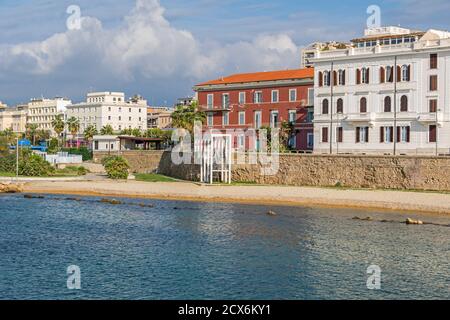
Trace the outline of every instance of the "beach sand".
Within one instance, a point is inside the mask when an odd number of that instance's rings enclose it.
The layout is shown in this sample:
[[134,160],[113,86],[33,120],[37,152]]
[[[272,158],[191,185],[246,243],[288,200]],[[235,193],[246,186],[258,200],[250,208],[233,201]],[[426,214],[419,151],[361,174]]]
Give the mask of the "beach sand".
[[102,196],[178,200],[217,202],[234,202],[238,203],[316,207],[314,206],[366,209],[408,212],[432,213],[450,215],[450,194],[438,193],[366,190],[345,190],[329,188],[296,187],[284,186],[256,186],[251,185],[245,186],[226,186],[222,185],[212,186],[186,182],[155,183],[132,181],[119,181],[104,180],[100,181],[37,181],[27,182],[24,187],[24,192],[38,194],[64,194],[94,196]]

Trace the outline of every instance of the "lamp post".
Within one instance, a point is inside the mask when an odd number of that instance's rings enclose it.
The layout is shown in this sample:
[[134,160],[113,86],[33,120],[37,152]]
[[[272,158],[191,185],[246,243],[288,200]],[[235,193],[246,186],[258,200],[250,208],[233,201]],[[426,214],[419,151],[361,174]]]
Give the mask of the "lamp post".
[[334,84],[334,62],[331,62],[331,69],[329,77],[330,85],[330,133],[330,155],[334,154],[333,153],[333,104]]
[[16,179],[18,182],[19,170],[19,139],[17,136],[16,141],[17,141],[16,148]]
[[437,158],[439,153],[438,150],[438,141],[439,137],[438,132],[438,115],[439,111],[442,111],[439,109],[437,109],[435,115],[435,127],[436,125],[435,133],[436,137],[435,138],[435,154]]
[[397,129],[397,80],[398,82],[397,75],[397,56],[395,56],[394,61],[394,68],[393,72],[394,82],[394,125],[393,130],[394,132],[392,133],[394,138],[394,149],[393,151],[395,157],[397,153],[397,142],[398,138]]

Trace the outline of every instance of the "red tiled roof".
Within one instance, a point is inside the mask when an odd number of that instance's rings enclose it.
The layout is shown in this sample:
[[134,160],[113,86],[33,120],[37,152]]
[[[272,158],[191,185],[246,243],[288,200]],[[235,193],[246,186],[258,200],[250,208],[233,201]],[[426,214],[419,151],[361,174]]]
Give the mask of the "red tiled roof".
[[314,78],[314,68],[307,68],[305,69],[298,69],[290,70],[274,71],[253,73],[237,74],[210,81],[203,83],[198,84],[195,86],[200,86],[219,85],[241,83],[256,82],[260,82],[282,80]]

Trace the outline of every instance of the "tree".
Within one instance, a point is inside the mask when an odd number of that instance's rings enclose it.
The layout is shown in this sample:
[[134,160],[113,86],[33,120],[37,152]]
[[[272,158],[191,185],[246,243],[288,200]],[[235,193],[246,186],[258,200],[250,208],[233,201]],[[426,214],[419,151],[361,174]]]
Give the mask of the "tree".
[[192,135],[195,121],[199,121],[205,124],[206,118],[206,114],[203,112],[198,110],[198,102],[194,102],[189,106],[179,106],[172,114],[173,127],[178,128],[182,128],[188,130]]
[[132,136],[137,137],[142,137],[142,131],[140,129],[136,128],[134,129],[132,129]]
[[58,142],[61,136],[61,135],[65,128],[65,123],[63,119],[62,115],[58,115],[52,120],[51,124],[58,137]]
[[101,128],[100,133],[102,135],[113,135],[114,133],[114,131],[112,126],[108,124],[108,125],[105,126]]
[[26,135],[27,139],[31,140],[33,144],[34,145],[35,145],[37,133],[38,131],[38,125],[36,124],[27,124],[26,129]]
[[85,141],[86,139],[90,144],[94,136],[98,134],[98,132],[95,126],[94,125],[90,125],[85,129],[84,134]]
[[80,128],[80,123],[78,119],[74,117],[72,117],[68,119],[67,123],[68,129],[70,132],[72,136],[72,138],[73,140],[76,136],[77,138],[77,143],[78,141],[77,133],[79,132]]

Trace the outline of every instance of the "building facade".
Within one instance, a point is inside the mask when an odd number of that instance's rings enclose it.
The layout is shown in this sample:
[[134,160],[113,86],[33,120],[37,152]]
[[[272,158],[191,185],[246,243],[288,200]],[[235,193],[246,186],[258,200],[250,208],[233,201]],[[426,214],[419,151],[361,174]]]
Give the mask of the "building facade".
[[0,131],[5,131],[3,130],[9,129],[16,133],[23,133],[26,131],[27,117],[27,111],[28,105],[21,105],[14,107],[8,107],[0,102]]
[[363,38],[352,40],[352,48],[317,51],[313,60],[315,67],[315,118],[314,123],[315,153],[343,153],[400,155],[405,154],[450,154],[450,33],[436,30],[423,32],[395,27],[385,27],[367,30]]
[[[200,109],[205,111],[207,115],[206,129],[213,129],[222,131],[231,130],[238,130],[259,129],[263,127],[280,127],[283,122],[292,124],[292,135],[289,139],[290,146],[294,149],[308,151],[313,149],[313,87],[314,68],[305,69],[276,71],[234,75],[200,84],[193,88],[196,92]],[[242,133],[238,133],[234,138],[234,148],[245,149],[254,148]]]
[[59,115],[63,116],[66,111],[66,107],[71,104],[71,101],[65,98],[56,97],[52,99],[47,99],[43,98],[33,99],[28,103],[28,124],[32,124],[36,125],[38,129],[48,131],[50,131],[53,136],[57,134],[53,131],[52,122]]
[[66,119],[73,117],[79,120],[80,124],[80,136],[92,124],[99,132],[104,126],[111,125],[114,131],[119,132],[125,129],[134,129],[147,130],[147,101],[136,95],[128,101],[125,100],[125,94],[120,92],[98,92],[88,94],[85,102],[67,106],[67,110]]
[[147,125],[148,129],[171,129],[172,127],[172,117],[173,109],[168,108],[164,107],[149,107],[147,110]]

